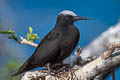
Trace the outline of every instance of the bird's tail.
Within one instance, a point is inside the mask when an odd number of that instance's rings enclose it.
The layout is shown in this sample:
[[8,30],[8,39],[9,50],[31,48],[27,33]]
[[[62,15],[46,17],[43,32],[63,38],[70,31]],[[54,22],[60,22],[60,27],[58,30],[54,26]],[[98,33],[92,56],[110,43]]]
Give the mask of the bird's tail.
[[12,75],[12,77],[16,76],[27,71],[31,70],[31,67],[28,66],[26,62],[17,70],[17,72]]

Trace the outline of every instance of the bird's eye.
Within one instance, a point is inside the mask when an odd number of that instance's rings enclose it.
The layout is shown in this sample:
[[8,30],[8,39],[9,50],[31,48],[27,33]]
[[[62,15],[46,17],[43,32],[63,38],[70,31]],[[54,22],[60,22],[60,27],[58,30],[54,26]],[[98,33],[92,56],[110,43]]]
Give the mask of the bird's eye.
[[72,17],[73,16],[70,15],[66,16],[66,19],[71,19]]

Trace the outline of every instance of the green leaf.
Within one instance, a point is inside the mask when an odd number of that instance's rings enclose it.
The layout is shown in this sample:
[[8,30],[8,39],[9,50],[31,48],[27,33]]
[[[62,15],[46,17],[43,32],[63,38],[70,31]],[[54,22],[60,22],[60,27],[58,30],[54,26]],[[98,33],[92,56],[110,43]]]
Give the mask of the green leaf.
[[8,32],[12,34],[14,34],[14,30],[8,29]]
[[33,35],[37,38],[35,39],[37,39],[41,38],[36,34]]
[[11,35],[7,38],[12,39],[13,39],[13,35]]
[[35,33],[32,33],[33,31],[32,27],[29,27],[29,33],[26,34],[27,40],[33,42],[37,39],[41,38]]
[[29,27],[29,30],[30,34],[31,34],[33,30],[32,27]]

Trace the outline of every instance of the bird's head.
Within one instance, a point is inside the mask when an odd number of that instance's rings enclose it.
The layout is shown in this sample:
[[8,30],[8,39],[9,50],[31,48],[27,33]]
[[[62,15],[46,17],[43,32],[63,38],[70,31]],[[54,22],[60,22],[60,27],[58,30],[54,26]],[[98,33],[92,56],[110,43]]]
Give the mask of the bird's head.
[[91,18],[77,16],[75,13],[69,10],[63,10],[65,11],[61,11],[58,16],[57,19],[57,23],[64,24],[73,24],[73,22],[80,20],[89,20]]

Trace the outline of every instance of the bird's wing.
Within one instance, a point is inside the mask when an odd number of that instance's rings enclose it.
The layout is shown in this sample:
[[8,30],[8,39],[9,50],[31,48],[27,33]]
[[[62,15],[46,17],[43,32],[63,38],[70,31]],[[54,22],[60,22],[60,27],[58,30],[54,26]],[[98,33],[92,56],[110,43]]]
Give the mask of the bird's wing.
[[53,34],[55,33],[54,30],[56,28],[54,28],[42,39],[37,48],[41,46],[46,40],[54,38],[59,35],[57,34],[59,33]]
[[41,62],[41,66],[42,66],[47,62],[51,60],[57,56],[58,54],[59,56],[60,50],[60,45],[59,47],[60,43],[60,37],[59,39],[60,35],[58,31],[57,33],[56,30],[52,30],[49,34],[48,32],[48,35],[43,38],[43,39],[38,46],[34,53],[32,58],[31,58],[33,63],[30,63],[33,65],[38,64],[38,60],[40,62],[39,65]]
[[15,74],[12,75],[14,76],[22,73],[33,69],[37,67],[41,67],[45,65],[45,63],[49,61],[53,58],[55,58],[58,54],[59,56],[60,51],[59,44],[58,40],[59,42],[59,36],[60,34],[53,29],[53,30],[46,35],[41,41],[33,54],[30,58],[26,61],[25,62],[18,70]]

